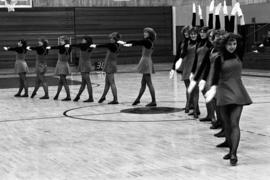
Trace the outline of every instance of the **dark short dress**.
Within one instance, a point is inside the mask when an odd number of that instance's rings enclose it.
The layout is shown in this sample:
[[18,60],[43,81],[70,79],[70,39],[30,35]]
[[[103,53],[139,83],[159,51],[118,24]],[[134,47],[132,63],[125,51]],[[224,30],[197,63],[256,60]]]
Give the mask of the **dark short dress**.
[[[207,54],[207,53],[209,50],[209,49],[206,45],[205,43],[203,46],[197,48],[196,53],[197,53],[196,57],[197,55],[196,61],[196,65],[194,62],[195,68],[195,72],[192,73],[196,74],[194,73],[199,69],[202,64],[203,60]],[[202,78],[201,76],[200,79]]]
[[142,56],[137,66],[137,72],[143,74],[150,74],[155,73],[154,66],[152,59],[152,54],[154,50],[153,43],[151,40],[147,39],[142,39],[144,40],[134,41],[130,41],[126,43],[130,43],[134,46],[142,46]]
[[14,48],[9,48],[8,51],[15,51],[16,53],[16,60],[14,65],[15,73],[19,74],[20,73],[28,73],[29,71],[28,65],[27,64],[25,60],[26,55],[26,51],[24,50],[22,50],[24,49],[20,47],[16,47]]
[[94,49],[90,48],[90,44],[84,43],[86,44],[80,43],[82,44],[77,44],[71,45],[71,48],[76,47],[80,49],[79,56],[79,60],[78,69],[77,67],[78,72],[84,73],[88,73],[92,71],[92,61],[91,63],[92,50]]
[[242,64],[241,60],[237,57],[232,59],[229,59],[224,61],[222,55],[221,57],[221,68],[219,80],[217,88],[217,92],[216,97],[218,106],[223,106],[231,104],[244,105],[248,105],[252,103],[252,101],[243,84],[241,78]]
[[35,68],[36,70],[34,71],[38,74],[45,74],[47,71],[47,60],[48,50],[46,50],[46,48],[42,46],[37,46],[39,47],[30,47],[31,50],[35,50],[37,52],[36,57]]
[[65,48],[65,46],[63,45],[60,46],[55,46],[50,48],[53,49],[57,49],[59,50],[58,55],[58,59],[55,70],[55,74],[58,75],[69,75],[71,73],[69,63],[68,64],[70,56],[71,48]]
[[137,66],[137,72],[143,74],[150,74],[155,73],[154,66],[152,60],[152,56],[151,58],[153,51],[153,49],[148,49],[144,47],[142,47],[142,56],[140,60],[138,65]]
[[91,72],[92,68],[91,58],[92,52],[86,51],[84,51],[80,50],[80,56],[79,60],[78,71],[82,73],[87,73]]
[[189,80],[189,79],[192,69],[194,62],[196,51],[196,44],[191,44],[189,43],[187,47],[186,54],[182,61],[181,67],[182,73],[182,80]]
[[117,71],[117,59],[119,54],[120,48],[120,46],[116,43],[106,43],[108,44],[103,44],[97,45],[97,48],[107,48],[107,50],[106,57],[105,57],[103,70],[104,72],[109,74],[116,73]]

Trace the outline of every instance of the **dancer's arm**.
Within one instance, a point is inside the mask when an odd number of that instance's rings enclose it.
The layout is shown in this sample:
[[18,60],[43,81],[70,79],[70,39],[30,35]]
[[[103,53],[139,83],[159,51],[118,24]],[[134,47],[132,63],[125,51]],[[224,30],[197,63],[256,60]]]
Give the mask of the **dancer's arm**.
[[175,65],[176,63],[179,59],[181,54],[182,48],[182,42],[181,42],[178,44],[177,53],[174,59],[174,61],[172,66],[172,70],[175,70]]
[[230,30],[229,25],[230,27],[230,22],[228,14],[228,8],[227,10],[226,0],[224,0],[223,12],[224,16],[224,20],[225,24],[224,23],[225,29],[225,31],[229,32]]
[[213,29],[213,20],[214,6],[214,0],[212,0],[209,7],[208,23],[208,25],[209,29]]
[[238,28],[238,32],[242,37],[242,44],[240,44],[240,48],[237,49],[237,53],[240,59],[243,61],[243,58],[245,50],[247,35],[247,30],[246,30],[244,17],[241,7],[240,9],[240,5],[239,4],[238,11],[238,15],[240,19],[240,26]]
[[214,73],[209,75],[213,76],[212,77],[210,89],[207,91],[205,95],[206,103],[208,103],[215,97],[217,89],[218,82],[220,77],[221,63],[221,58],[220,56],[218,57],[217,58],[214,63]]
[[[198,58],[198,53],[195,53],[195,58],[194,59],[191,71],[192,74],[194,75],[196,71]],[[198,50],[194,51],[196,52]],[[197,50],[197,47],[196,48]]]
[[215,29],[217,29],[217,30],[221,28],[220,18],[219,14],[220,14],[221,5],[222,6],[220,2],[216,7],[215,10]]
[[144,40],[139,40],[127,41],[126,44],[131,44],[133,46],[143,46],[148,49],[149,49],[153,46],[152,45],[151,41],[147,39],[142,39]]
[[195,27],[196,25],[196,6],[194,2],[192,5],[192,27]]
[[17,52],[22,48],[18,47],[7,47],[7,51],[13,51]]
[[18,53],[24,53],[27,51],[21,47],[4,47],[4,50],[9,51],[14,51]]
[[58,50],[64,47],[62,46],[64,45],[60,45],[56,46],[48,46],[47,49],[52,49],[50,50],[58,49]]
[[198,12],[200,20],[200,27],[204,27],[204,19],[203,18],[201,6],[199,4],[198,8]]

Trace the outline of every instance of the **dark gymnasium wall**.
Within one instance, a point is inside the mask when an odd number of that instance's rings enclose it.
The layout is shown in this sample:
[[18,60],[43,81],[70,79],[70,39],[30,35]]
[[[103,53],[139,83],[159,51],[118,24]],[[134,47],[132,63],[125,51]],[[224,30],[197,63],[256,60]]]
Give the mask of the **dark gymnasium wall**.
[[[57,38],[62,35],[66,35],[72,38],[72,43],[80,42],[82,35],[89,35],[93,37],[94,43],[105,43],[109,41],[108,34],[115,31],[120,32],[123,36],[123,40],[133,40],[140,39],[144,36],[142,31],[144,27],[153,27],[156,31],[158,35],[153,56],[153,62],[171,62],[172,50],[172,13],[171,7],[96,7],[78,8],[72,7],[62,8],[52,7],[48,8],[44,7],[36,7],[28,9],[18,9],[14,12],[8,13],[6,9],[0,9],[0,16],[1,21],[0,26],[0,68],[9,68],[13,67],[15,58],[15,53],[3,51],[2,46],[14,46],[19,39],[23,38],[27,40],[29,45],[36,45],[38,38],[43,36],[49,39],[50,45],[57,45]],[[119,64],[137,63],[140,57],[141,49],[139,46],[134,48],[122,48],[119,57]],[[93,57],[93,62],[101,60],[104,58],[106,50],[95,50]],[[50,51],[48,66],[55,66],[57,59],[57,51]],[[35,56],[35,52],[29,52],[26,59],[30,66],[34,66]],[[72,62],[75,63],[78,58],[78,50],[72,52]]]

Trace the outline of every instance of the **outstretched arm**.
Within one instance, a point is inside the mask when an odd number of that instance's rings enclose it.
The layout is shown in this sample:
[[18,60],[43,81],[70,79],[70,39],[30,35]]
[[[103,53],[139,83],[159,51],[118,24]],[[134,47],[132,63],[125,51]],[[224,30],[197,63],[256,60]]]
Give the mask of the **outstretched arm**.
[[204,27],[204,19],[203,18],[201,6],[199,4],[198,8],[198,12],[200,20],[200,27]]
[[127,41],[126,44],[132,44],[132,46],[143,46],[147,48],[148,49],[150,49],[152,47],[152,43],[148,40],[146,39],[142,39],[144,40],[139,40]]
[[213,20],[214,6],[214,0],[212,0],[209,7],[208,23],[208,25],[209,29],[213,29]]
[[217,30],[221,28],[220,21],[220,15],[219,17],[221,6],[223,5],[220,3],[216,6],[215,13],[216,20],[215,23],[215,29],[217,29]]
[[195,27],[196,25],[196,6],[194,2],[192,5],[192,27]]

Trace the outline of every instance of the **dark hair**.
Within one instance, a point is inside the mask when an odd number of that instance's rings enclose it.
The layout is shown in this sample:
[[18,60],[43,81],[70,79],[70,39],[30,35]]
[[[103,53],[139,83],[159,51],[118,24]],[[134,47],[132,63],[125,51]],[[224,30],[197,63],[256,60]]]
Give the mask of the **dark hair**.
[[[217,36],[221,36],[225,34],[227,32],[223,30],[219,30],[211,29],[209,31],[208,29],[207,36],[212,38],[211,39],[213,42],[214,40]],[[212,36],[211,34],[212,32]]]
[[186,32],[190,33],[189,32],[190,28],[189,26],[184,26],[181,31],[181,34],[185,35],[183,34]]
[[63,35],[64,36],[60,36],[59,39],[64,41],[65,44],[69,44],[69,40],[67,36]]
[[42,37],[37,40],[43,43],[43,47],[47,48],[45,47],[47,47],[49,43],[48,39],[47,39],[43,37]]
[[223,53],[227,51],[226,48],[226,44],[231,41],[237,41],[237,45],[236,52],[239,49],[241,49],[243,45],[242,42],[242,36],[238,34],[230,33],[226,33],[225,35],[218,40],[218,42],[220,46],[219,51],[220,49],[221,53]]
[[199,32],[203,32],[207,33],[209,30],[209,28],[205,26],[200,28],[199,27]]
[[156,33],[153,28],[147,27],[146,29],[145,27],[143,31],[146,32],[148,32],[149,36],[149,38],[152,42],[156,40],[156,35],[157,37]]
[[112,32],[114,33],[109,34],[109,38],[112,38],[116,41],[120,40],[121,36],[121,34],[117,32]]
[[85,39],[87,44],[89,44],[89,45],[93,44],[93,41],[92,37],[88,36],[83,36],[82,40],[83,39]]
[[26,53],[27,51],[26,47],[27,49],[27,41],[23,39],[22,39],[17,42],[20,42],[22,45],[23,53]]
[[191,34],[192,32],[196,32],[194,33],[198,34],[198,28],[196,27],[191,27],[193,28],[189,29],[189,34]]
[[49,43],[48,39],[44,38],[46,37],[42,37],[37,40],[40,41],[43,43],[42,47],[44,48],[44,52],[46,52],[43,54],[47,55],[49,52],[49,50],[45,48],[48,47]]

